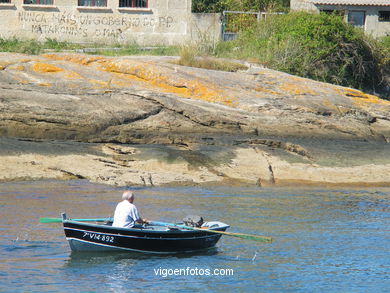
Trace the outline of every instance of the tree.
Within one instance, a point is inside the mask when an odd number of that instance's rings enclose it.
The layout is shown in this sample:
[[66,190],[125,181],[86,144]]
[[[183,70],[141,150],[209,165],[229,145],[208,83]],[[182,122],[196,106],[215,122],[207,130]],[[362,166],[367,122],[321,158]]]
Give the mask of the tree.
[[192,5],[192,12],[221,12],[224,10],[253,11],[258,11],[281,10],[286,10],[289,6],[290,0],[193,0]]

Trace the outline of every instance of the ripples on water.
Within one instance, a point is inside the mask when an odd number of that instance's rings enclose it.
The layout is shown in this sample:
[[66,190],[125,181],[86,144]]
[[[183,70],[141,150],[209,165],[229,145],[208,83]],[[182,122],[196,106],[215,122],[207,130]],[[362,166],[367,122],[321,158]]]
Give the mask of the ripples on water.
[[[0,292],[82,292],[179,291],[184,292],[203,291],[222,292],[231,291],[264,292],[386,292],[390,288],[389,271],[390,258],[389,215],[390,189],[351,189],[329,190],[324,189],[236,188],[204,188],[188,187],[166,188],[143,188],[137,190],[136,204],[145,218],[170,222],[177,221],[189,214],[200,214],[207,220],[217,219],[232,225],[229,231],[272,236],[275,241],[271,244],[264,244],[248,240],[223,236],[217,248],[195,254],[164,256],[122,253],[100,254],[71,253],[60,224],[38,224],[39,217],[59,217],[60,212],[66,211],[69,217],[103,217],[111,215],[123,189],[91,184],[83,181],[59,182],[55,181],[8,183],[0,184],[0,205],[1,213],[0,236]],[[154,271],[160,269],[187,269],[234,269],[234,276],[157,276]]]

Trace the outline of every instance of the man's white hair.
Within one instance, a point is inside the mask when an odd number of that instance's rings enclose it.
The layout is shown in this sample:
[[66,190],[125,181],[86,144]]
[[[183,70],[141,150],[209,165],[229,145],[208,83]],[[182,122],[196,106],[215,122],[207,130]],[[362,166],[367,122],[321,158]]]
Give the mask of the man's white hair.
[[124,192],[122,196],[122,200],[130,200],[134,198],[134,195],[132,191],[128,190]]

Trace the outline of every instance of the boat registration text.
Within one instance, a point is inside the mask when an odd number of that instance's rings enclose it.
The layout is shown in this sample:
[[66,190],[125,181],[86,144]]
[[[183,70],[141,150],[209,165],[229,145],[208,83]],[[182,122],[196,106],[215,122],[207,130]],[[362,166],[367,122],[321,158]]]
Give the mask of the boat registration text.
[[88,238],[92,240],[96,240],[109,243],[113,243],[115,238],[112,236],[105,235],[94,233],[88,232],[84,232],[83,238]]

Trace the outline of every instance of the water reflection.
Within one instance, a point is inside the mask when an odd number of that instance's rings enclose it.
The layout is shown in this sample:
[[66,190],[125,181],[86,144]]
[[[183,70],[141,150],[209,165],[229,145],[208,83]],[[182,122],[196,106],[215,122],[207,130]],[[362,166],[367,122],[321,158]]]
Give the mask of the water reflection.
[[[311,188],[301,189],[275,188],[205,188],[191,187],[169,188],[137,188],[137,205],[144,217],[165,222],[175,222],[190,214],[198,214],[209,220],[219,220],[232,226],[228,231],[273,236],[274,242],[270,244],[223,236],[215,249],[190,254],[168,255],[146,255],[138,253],[71,253],[60,223],[44,224],[38,223],[39,217],[58,217],[60,212],[66,211],[70,218],[106,217],[112,214],[123,189],[91,184],[83,181],[60,182],[56,181],[38,181],[40,182],[6,183],[0,184],[0,292],[11,292],[77,292],[81,291],[102,292],[154,291],[208,291],[219,292],[232,291],[311,292],[315,291],[364,292],[385,292],[390,288],[389,263],[390,234],[387,228],[390,224],[390,189],[335,189],[331,190]],[[234,269],[234,276],[162,276],[155,273],[159,269],[185,269],[189,267],[214,270],[220,268]]]
[[130,259],[135,261],[150,260],[160,260],[176,258],[178,259],[183,258],[183,259],[202,256],[212,256],[218,254],[218,248],[216,247],[205,249],[205,250],[195,252],[168,254],[147,254],[139,252],[130,252],[132,251],[124,252],[116,251],[108,252],[71,252],[68,259],[65,264],[65,266],[79,266],[80,264],[97,263],[110,263],[119,261],[125,259]]

